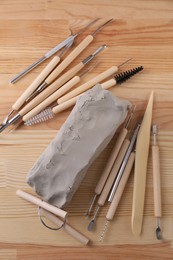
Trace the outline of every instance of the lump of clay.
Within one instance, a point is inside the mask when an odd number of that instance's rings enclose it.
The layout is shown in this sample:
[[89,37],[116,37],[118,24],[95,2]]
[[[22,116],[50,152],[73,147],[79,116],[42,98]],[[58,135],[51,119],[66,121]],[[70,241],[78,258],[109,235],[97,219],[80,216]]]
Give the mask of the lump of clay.
[[127,101],[118,99],[111,94],[111,92],[102,89],[98,83],[96,86],[79,97],[75,106],[66,121],[58,132],[55,138],[48,146],[42,154],[28,174],[27,179],[28,184],[33,187],[36,192],[43,197],[44,200],[60,208],[64,207],[71,199],[84,177],[89,167],[99,154],[100,154],[110,141],[118,127],[119,127],[126,118],[128,107],[131,104]]

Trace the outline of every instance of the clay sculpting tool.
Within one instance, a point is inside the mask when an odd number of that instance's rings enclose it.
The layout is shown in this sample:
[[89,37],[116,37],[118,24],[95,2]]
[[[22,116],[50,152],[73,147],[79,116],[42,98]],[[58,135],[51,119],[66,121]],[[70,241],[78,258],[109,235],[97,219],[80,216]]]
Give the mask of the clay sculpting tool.
[[114,217],[116,211],[122,196],[124,190],[129,177],[134,163],[135,158],[135,154],[136,153],[132,152],[129,157],[128,161],[126,165],[121,179],[116,191],[116,193],[112,201],[106,216],[106,222],[104,226],[103,230],[100,237],[100,241],[102,241],[109,226],[110,221],[112,221]]
[[128,148],[122,163],[115,180],[110,193],[108,200],[108,202],[112,202],[112,201],[114,197],[119,184],[124,172],[124,170],[131,154],[134,148],[134,147],[139,130],[141,125],[139,124],[138,124],[135,130],[131,139],[130,144]]
[[90,35],[86,36],[84,40],[82,40],[82,42],[66,57],[57,68],[56,67],[53,71],[46,79],[41,85],[40,88],[44,89],[46,87],[52,83],[60,74],[64,69],[68,67],[71,63],[82,51],[86,49],[89,44],[94,40],[94,36],[105,26],[112,21],[114,20],[112,19],[109,20],[100,26]]
[[122,128],[120,133],[112,150],[109,158],[104,169],[98,182],[95,188],[94,192],[94,196],[89,208],[86,214],[86,216],[89,216],[91,212],[97,197],[101,194],[110,172],[116,159],[121,148],[122,144],[126,137],[128,132],[128,128],[131,118],[133,117],[135,106],[134,106],[123,128]]
[[[14,123],[16,121],[21,118],[25,121],[24,115],[25,117],[25,114],[27,118],[26,120],[38,113],[45,108],[54,101],[60,96],[67,91],[67,85],[63,86],[59,91],[59,89],[62,85],[70,79],[78,72],[87,64],[94,58],[103,50],[105,49],[106,45],[103,45],[97,49],[94,53],[90,55],[85,59],[81,62],[76,65],[71,69],[64,74],[46,89],[33,99],[20,110],[16,115],[4,122],[3,123],[0,128],[0,132],[1,132],[10,125]],[[111,73],[112,75],[115,71],[115,69],[113,70],[112,68]]]
[[[51,108],[50,107],[46,109],[37,115],[28,120],[26,120],[25,125],[29,126],[32,125],[42,122],[43,122],[52,118],[58,113],[67,109],[74,105],[75,105],[76,102],[79,96],[80,96],[84,93],[81,94],[70,99],[58,105]],[[140,71],[144,69],[143,68],[142,66],[131,70],[115,75],[113,79],[107,81],[100,84],[103,89],[108,89],[116,85],[117,84],[121,84],[128,79]],[[117,69],[113,67],[103,72],[105,78],[112,75],[113,73],[114,75],[113,70],[117,70]],[[99,78],[98,78],[95,84],[99,82],[100,82]],[[90,88],[90,84],[89,82],[88,89]]]
[[[76,65],[76,67],[68,73],[65,73],[65,75],[62,75],[58,81],[53,82],[67,67],[83,50],[85,50],[88,45],[93,41],[94,37],[102,28],[114,20],[112,19],[111,19],[106,22],[97,28],[92,34],[87,36],[67,57],[62,61],[60,65],[55,68],[52,72],[46,79],[39,87],[39,89],[44,93],[40,93],[39,97],[37,96],[32,100],[27,112],[25,110],[25,114],[26,113],[41,102],[56,90],[58,87],[56,89],[56,85],[60,84],[61,85],[65,83],[69,79],[76,74],[78,70],[80,65]],[[11,112],[6,116],[3,122],[0,127],[0,132],[1,132],[7,127],[15,122],[20,117],[17,113],[13,118],[10,118],[11,114],[15,111],[15,106]],[[46,89],[45,89],[50,83],[51,85],[48,90]],[[24,98],[22,98],[19,103],[20,105],[20,102],[24,102],[27,101],[22,99]]]
[[[57,100],[58,104],[60,104],[70,99],[71,98],[80,94],[87,90],[96,84],[99,83],[105,79],[104,74],[102,73],[97,76],[93,78],[87,82],[75,89],[65,95]],[[121,83],[125,81],[130,78],[130,77],[138,72],[144,68],[142,67],[138,68],[136,72],[135,70],[137,69],[131,70],[133,71],[124,72],[124,74],[119,74],[120,80],[115,76],[112,80],[108,82],[108,84],[107,88],[109,88],[111,86],[117,85],[116,84],[118,81],[120,85],[120,81],[122,80],[122,82]],[[130,62],[128,61],[132,59],[129,59],[127,60],[118,66],[117,65],[115,73],[116,72],[117,72],[119,68],[125,64],[125,63]]]
[[159,150],[159,146],[158,146],[156,141],[157,129],[157,125],[153,125],[152,128],[153,133],[154,137],[154,143],[152,147],[152,153],[153,171],[153,175],[154,193],[154,212],[156,219],[156,237],[159,241],[160,240],[162,239],[161,234],[160,221],[161,215],[162,217],[161,200],[161,191],[160,172],[160,165]]
[[102,206],[104,206],[105,203],[108,195],[111,189],[113,183],[115,179],[119,169],[123,160],[127,150],[130,143],[131,142],[127,139],[125,139],[120,150],[116,160],[109,175],[109,176],[97,202],[97,207],[95,211],[94,216],[90,222],[88,226],[88,231],[92,231],[94,228],[96,220],[96,218]]
[[138,136],[136,144],[135,166],[134,177],[133,199],[132,212],[132,232],[136,235],[140,235],[142,227],[143,214],[144,206],[145,194],[146,180],[147,166],[149,150],[150,138],[150,133],[152,116],[153,100],[153,91],[150,96],[146,110],[143,119]]
[[76,33],[70,36],[66,39],[53,48],[49,51],[43,56],[39,59],[24,70],[16,76],[10,80],[10,83],[14,83],[24,76],[26,74],[36,67],[44,61],[51,57],[52,56],[61,49],[68,45],[72,45],[76,37],[82,33],[91,26],[97,21],[99,20],[97,19],[95,19],[95,20],[86,25],[86,26]]
[[[40,85],[46,77],[50,74],[60,61],[60,59],[65,52],[64,49],[63,50],[60,54],[55,56],[41,72],[29,86],[16,101],[13,105],[12,108],[13,111],[15,111],[19,110],[22,106],[24,103],[29,101],[33,98],[39,93],[43,90],[39,87]],[[68,46],[66,50],[69,48]]]
[[66,218],[68,213],[65,211],[46,202],[32,195],[21,190],[17,190],[16,193],[18,196],[32,203],[37,205],[42,208],[43,208],[56,215],[64,219]]
[[53,223],[59,227],[62,227],[64,231],[70,235],[83,244],[86,245],[89,243],[89,239],[85,236],[75,229],[70,225],[66,222],[63,221],[59,218],[53,214],[44,209],[41,208],[40,211],[41,215],[42,214]]

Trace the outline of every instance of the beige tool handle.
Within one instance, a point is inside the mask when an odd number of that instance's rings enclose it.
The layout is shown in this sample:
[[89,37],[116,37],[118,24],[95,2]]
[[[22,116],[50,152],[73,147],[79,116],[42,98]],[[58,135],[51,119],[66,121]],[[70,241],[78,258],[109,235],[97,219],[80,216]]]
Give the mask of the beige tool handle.
[[45,202],[38,198],[21,190],[17,190],[16,194],[20,197],[26,200],[43,208],[49,211],[58,216],[63,218],[63,219],[67,216],[67,212],[61,209],[51,205],[46,202]]
[[[80,96],[84,93],[81,94],[76,96],[62,103],[57,106],[55,106],[52,110],[54,114],[58,113],[65,110],[74,105],[75,105],[76,102],[79,96]],[[107,81],[101,84],[102,88],[106,89],[115,85],[115,80],[109,80],[109,82]],[[59,104],[59,99],[57,101]]]
[[[44,90],[37,96],[27,104],[24,108],[19,111],[19,114],[22,116],[29,112],[31,110],[39,104],[49,96],[55,91],[59,88],[70,79],[80,70],[84,67],[84,64],[81,62],[68,71],[55,81],[49,86]],[[31,116],[33,116],[32,113]]]
[[78,76],[76,76],[74,77],[60,88],[51,95],[48,97],[38,105],[25,115],[23,117],[23,121],[25,121],[25,122],[32,117],[38,114],[39,113],[51,104],[58,98],[68,91],[70,89],[76,84],[80,81],[80,77]]
[[130,156],[126,166],[125,168],[119,184],[115,194],[108,211],[106,216],[107,220],[111,221],[113,218],[117,208],[122,195],[128,179],[134,163],[135,155],[133,151]]
[[59,99],[57,100],[58,104],[62,103],[68,100],[73,97],[78,95],[94,86],[95,84],[99,83],[108,77],[117,72],[118,68],[119,67],[114,66],[112,67],[98,75],[82,85],[68,93]]
[[117,175],[118,171],[120,167],[126,152],[130,143],[131,142],[127,139],[125,139],[122,146],[117,158],[113,166],[106,183],[98,200],[98,204],[99,206],[103,206],[105,202],[110,191],[114,181]]
[[102,83],[101,85],[103,89],[108,89],[116,85],[116,80],[115,79],[111,79],[107,81]]
[[152,92],[149,99],[148,103],[142,122],[138,135],[136,143],[135,163],[134,178],[133,196],[132,215],[132,233],[139,236],[141,232],[142,228],[143,216],[144,204],[145,198],[146,180],[147,166],[149,150],[150,139],[151,123],[152,119],[153,97],[153,92]]
[[105,167],[97,185],[95,189],[95,194],[99,195],[101,192],[105,184],[111,170],[119,152],[123,142],[127,134],[128,130],[125,128],[124,127],[118,137],[114,147],[111,153],[107,163]]
[[56,79],[65,68],[80,54],[93,40],[93,36],[91,35],[89,35],[72,51],[61,63],[49,76],[45,81],[48,85],[49,84]]
[[155,145],[153,146],[152,147],[152,153],[153,171],[153,175],[154,193],[154,207],[155,217],[161,217],[162,213],[161,206],[161,190],[160,173],[160,166],[159,151],[159,147]]
[[60,57],[59,56],[55,56],[50,62],[36,78],[31,84],[17,100],[13,105],[12,108],[14,110],[19,110],[22,105],[24,104],[27,99],[36,89],[44,80],[51,72],[56,66],[59,62],[60,61]]
[[[83,244],[86,245],[89,243],[89,239],[82,234],[76,230],[71,226],[69,224],[65,223],[63,227],[64,230],[70,235]],[[65,222],[63,221],[51,213],[46,210],[42,209],[41,208],[40,213],[41,213],[48,219],[58,226],[58,227],[63,226],[61,225]]]

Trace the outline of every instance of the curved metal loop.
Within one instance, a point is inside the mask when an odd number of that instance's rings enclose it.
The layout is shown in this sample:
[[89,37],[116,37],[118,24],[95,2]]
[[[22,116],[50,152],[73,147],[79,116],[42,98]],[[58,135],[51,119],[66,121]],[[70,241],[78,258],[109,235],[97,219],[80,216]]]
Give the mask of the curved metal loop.
[[51,227],[44,222],[42,218],[40,212],[40,208],[42,207],[38,207],[38,216],[41,223],[43,225],[47,228],[51,230],[57,231],[63,228],[66,223],[66,218],[65,218],[63,223],[60,227],[56,228]]

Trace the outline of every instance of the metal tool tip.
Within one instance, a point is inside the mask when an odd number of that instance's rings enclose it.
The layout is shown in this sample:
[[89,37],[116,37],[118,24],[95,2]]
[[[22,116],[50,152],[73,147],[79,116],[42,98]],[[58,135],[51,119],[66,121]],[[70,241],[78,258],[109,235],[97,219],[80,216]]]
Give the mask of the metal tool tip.
[[157,125],[152,125],[152,129],[154,135],[155,134],[157,133]]
[[91,221],[88,226],[87,228],[89,232],[90,231],[91,232],[93,230],[94,226],[94,220],[91,220]]
[[163,239],[162,238],[161,233],[161,229],[159,225],[156,229],[156,238],[159,240]]

